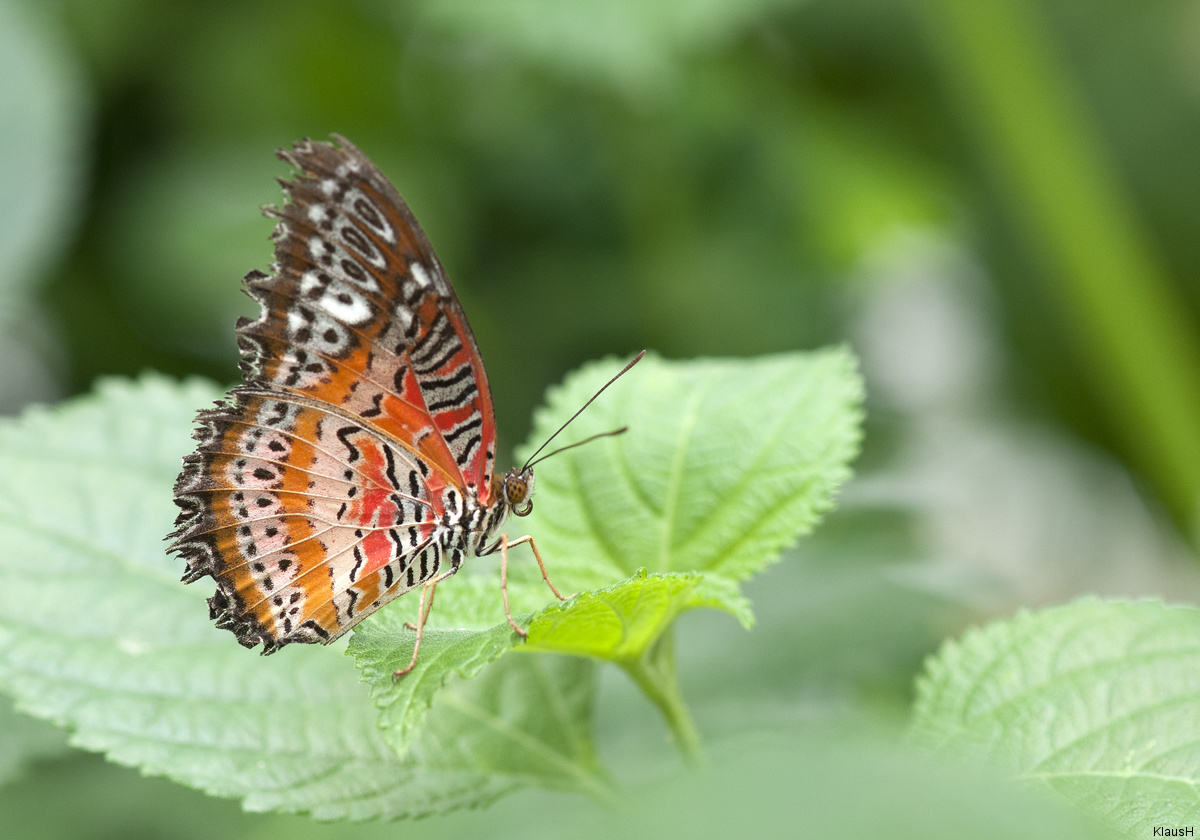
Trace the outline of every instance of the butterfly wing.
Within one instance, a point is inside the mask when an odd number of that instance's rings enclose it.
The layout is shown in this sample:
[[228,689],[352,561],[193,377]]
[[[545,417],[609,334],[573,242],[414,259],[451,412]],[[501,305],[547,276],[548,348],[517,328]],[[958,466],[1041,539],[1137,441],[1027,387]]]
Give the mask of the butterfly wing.
[[260,319],[238,325],[248,379],[302,394],[347,409],[414,451],[452,482],[475,490],[486,504],[495,455],[495,423],[485,369],[467,318],[430,244],[403,199],[369,159],[340,136],[341,147],[307,141],[277,155],[302,171],[294,181],[280,181],[291,202],[265,212],[278,217],[275,275],[251,274],[247,280],[248,292],[264,307]]
[[245,278],[248,291],[263,307],[259,318],[238,325],[246,384],[232,390],[229,401],[199,415],[197,452],[187,458],[175,490],[179,513],[173,548],[189,563],[185,581],[211,574],[219,589],[210,601],[211,615],[249,647],[263,641],[265,653],[289,642],[328,642],[397,596],[461,562],[460,549],[447,550],[431,538],[436,522],[462,516],[467,493],[488,505],[495,448],[494,416],[486,375],[466,317],[430,245],[403,200],[371,162],[351,144],[339,137],[340,147],[306,141],[278,155],[301,171],[293,181],[280,181],[291,202],[264,212],[277,217],[274,273],[253,272]]
[[176,496],[182,510],[176,548],[188,561],[187,582],[212,574],[219,587],[210,602],[212,617],[249,648],[263,641],[265,653],[291,642],[329,642],[397,596],[462,561],[459,548],[450,553],[430,537],[453,489],[440,484],[437,472],[425,478],[414,454],[386,439],[367,424],[305,398],[242,387],[232,405],[202,412],[198,451],[186,460]]

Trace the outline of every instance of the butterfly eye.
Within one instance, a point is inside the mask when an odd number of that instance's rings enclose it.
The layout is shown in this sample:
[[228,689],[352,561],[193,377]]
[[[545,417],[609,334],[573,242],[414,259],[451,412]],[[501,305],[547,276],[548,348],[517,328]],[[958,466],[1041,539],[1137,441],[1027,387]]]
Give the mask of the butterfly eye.
[[528,515],[532,509],[532,502],[530,498],[532,490],[533,478],[532,471],[519,471],[514,469],[505,475],[504,482],[504,491],[505,499],[514,513],[519,516]]
[[525,501],[528,495],[528,485],[518,476],[510,476],[506,479],[505,486],[505,496],[510,505],[518,505]]

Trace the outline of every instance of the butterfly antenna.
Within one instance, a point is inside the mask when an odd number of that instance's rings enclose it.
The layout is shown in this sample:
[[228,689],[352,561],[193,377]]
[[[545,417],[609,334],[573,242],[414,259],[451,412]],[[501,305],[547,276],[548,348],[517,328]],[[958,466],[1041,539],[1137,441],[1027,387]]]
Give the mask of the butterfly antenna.
[[[533,453],[522,468],[522,472],[530,467],[537,457],[558,435],[599,397],[606,389],[627,372],[644,357],[647,351],[643,350],[628,363],[604,385],[553,434]],[[610,436],[623,433],[627,427],[609,432],[605,432],[551,453],[552,454],[577,446],[599,437]]]
[[575,448],[601,438],[615,436],[623,434],[628,431],[628,426],[596,434],[585,439],[554,450],[526,464],[525,470],[551,457],[567,450]]

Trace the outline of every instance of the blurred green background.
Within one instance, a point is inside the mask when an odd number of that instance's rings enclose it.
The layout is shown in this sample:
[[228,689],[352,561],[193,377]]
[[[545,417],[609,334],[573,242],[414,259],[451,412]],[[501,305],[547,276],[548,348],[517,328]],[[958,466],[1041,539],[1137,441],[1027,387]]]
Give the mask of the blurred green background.
[[[280,200],[273,149],[338,131],[369,154],[408,199],[454,281],[486,358],[499,417],[502,462],[523,435],[545,388],[584,360],[651,347],[670,357],[758,354],[848,341],[861,356],[870,396],[866,448],[839,511],[818,534],[750,588],[760,623],[749,637],[725,617],[689,616],[680,629],[681,672],[702,730],[713,739],[744,737],[748,729],[865,717],[891,732],[902,720],[921,658],[965,623],[1086,592],[1195,599],[1199,591],[1191,548],[1200,530],[1200,6],[1193,0],[592,0],[309,1],[0,0],[0,412],[87,391],[97,376],[156,370],[237,380],[233,321],[253,310],[238,281],[270,261],[270,224],[255,208]],[[39,836],[264,836],[310,829],[300,820],[265,821],[55,746],[0,792],[0,822]],[[601,701],[600,748],[624,777],[648,778],[645,731],[661,764],[672,762],[650,710],[612,674]],[[569,804],[543,795],[501,805],[494,831]],[[25,719],[5,714],[0,727],[14,738],[43,738]],[[45,823],[68,786],[74,811]]]

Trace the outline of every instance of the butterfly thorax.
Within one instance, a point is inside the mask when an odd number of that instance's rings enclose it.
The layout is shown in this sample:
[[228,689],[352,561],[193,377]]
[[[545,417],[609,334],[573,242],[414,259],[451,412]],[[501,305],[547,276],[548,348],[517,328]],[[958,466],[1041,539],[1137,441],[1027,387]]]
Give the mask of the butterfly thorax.
[[443,512],[430,537],[432,541],[438,543],[451,554],[452,562],[455,570],[461,562],[463,553],[469,552],[481,556],[493,553],[498,549],[499,536],[510,509],[505,496],[495,492],[495,486],[503,481],[494,479],[492,483],[493,490],[488,503],[480,501],[470,489],[462,498],[461,505],[446,505],[443,498]]

